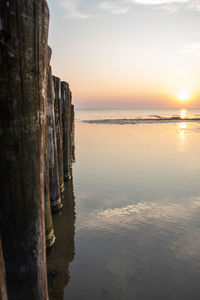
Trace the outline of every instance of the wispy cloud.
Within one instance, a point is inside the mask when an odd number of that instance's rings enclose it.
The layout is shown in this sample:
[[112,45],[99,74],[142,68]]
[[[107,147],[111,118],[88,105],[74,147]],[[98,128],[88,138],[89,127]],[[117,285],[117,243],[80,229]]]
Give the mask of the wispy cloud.
[[185,3],[191,2],[188,0],[130,0],[130,2],[135,3],[147,5],[155,5],[170,4]]
[[180,8],[183,8],[187,10],[200,11],[200,1],[198,0],[126,0],[134,4],[140,4],[142,5],[154,7],[167,10],[172,12],[176,11]]
[[99,9],[106,11],[112,14],[122,14],[126,13],[130,9],[130,5],[125,4],[123,0],[123,2],[121,1],[104,1],[100,3],[98,7],[99,7]]
[[200,56],[200,42],[197,42],[189,44],[183,46],[181,50],[180,51],[181,54],[186,55],[195,55]]
[[67,13],[67,17],[73,18],[86,19],[89,17],[89,14],[84,13],[79,10],[80,1],[78,0],[61,0],[60,2],[61,6],[65,9]]
[[115,15],[124,14],[139,5],[144,6],[149,6],[161,9],[172,11],[176,11],[181,7],[187,10],[191,10],[200,11],[200,0],[92,0],[94,1],[88,0],[58,0],[61,5],[66,11],[66,16],[70,18],[81,19],[85,19],[104,15],[105,14],[111,14]]
[[198,0],[190,0],[192,1],[188,1],[188,8],[192,10],[200,11],[200,1]]

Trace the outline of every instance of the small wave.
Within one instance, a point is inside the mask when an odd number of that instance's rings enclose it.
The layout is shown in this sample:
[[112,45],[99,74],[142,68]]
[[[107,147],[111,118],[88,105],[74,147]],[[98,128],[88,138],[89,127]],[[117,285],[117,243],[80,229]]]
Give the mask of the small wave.
[[157,118],[152,118],[134,119],[103,119],[83,120],[82,122],[90,124],[106,124],[111,125],[116,124],[116,125],[135,124],[144,124],[163,123],[169,123],[188,122],[199,122],[200,120],[200,118],[183,118],[176,116],[171,117],[167,117],[153,116]]

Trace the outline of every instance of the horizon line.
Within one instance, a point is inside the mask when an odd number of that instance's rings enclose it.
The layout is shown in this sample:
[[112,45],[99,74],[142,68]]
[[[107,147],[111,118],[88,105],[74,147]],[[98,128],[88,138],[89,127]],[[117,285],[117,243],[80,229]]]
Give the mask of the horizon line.
[[183,109],[187,110],[188,109],[200,109],[200,107],[186,107],[188,108],[182,107],[183,108],[177,107],[165,107],[167,108],[161,107],[152,107],[154,108],[148,107],[130,107],[124,108],[118,107],[108,108],[104,107],[106,108],[90,108],[92,107],[88,108],[76,108],[75,106],[75,110],[115,110],[113,109],[120,110],[125,110],[129,109],[133,110],[134,108],[134,110],[147,109],[153,109],[151,110],[156,109]]

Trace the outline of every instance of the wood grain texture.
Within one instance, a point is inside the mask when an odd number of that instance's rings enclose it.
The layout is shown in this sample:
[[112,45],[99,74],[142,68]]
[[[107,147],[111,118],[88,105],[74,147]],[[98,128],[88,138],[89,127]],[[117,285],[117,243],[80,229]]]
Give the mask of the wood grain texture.
[[53,76],[53,89],[54,103],[55,115],[56,133],[57,147],[58,159],[59,175],[60,189],[60,193],[63,194],[64,190],[64,180],[63,161],[63,136],[62,119],[62,115],[61,96],[61,85],[59,77]]
[[57,145],[56,128],[55,120],[54,101],[53,93],[52,74],[51,66],[49,66],[48,73],[48,78],[47,99],[47,114],[48,146],[49,168],[49,172],[50,194],[50,198],[52,210],[55,211],[59,210],[62,206],[60,190],[59,172],[58,159]]
[[46,1],[42,0],[1,0],[0,5],[0,17],[1,21],[0,38],[1,45],[0,50],[0,85],[1,91],[0,98],[0,143],[1,147],[0,156],[0,184],[1,198],[0,205],[1,217],[0,221],[2,242],[6,268],[8,292],[9,299],[34,299],[41,300],[48,299],[46,269],[45,232],[44,215],[45,211],[44,190],[44,165],[45,143],[45,126],[46,120],[45,107],[47,63],[47,48],[49,13]]

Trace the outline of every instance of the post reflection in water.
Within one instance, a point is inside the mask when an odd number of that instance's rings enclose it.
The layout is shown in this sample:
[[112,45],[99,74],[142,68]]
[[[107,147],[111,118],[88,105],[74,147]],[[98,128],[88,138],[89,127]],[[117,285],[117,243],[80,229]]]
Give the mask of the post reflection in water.
[[69,263],[73,261],[75,254],[74,238],[75,230],[75,199],[73,189],[73,181],[65,182],[65,189],[63,203],[63,207],[61,211],[53,216],[53,220],[55,233],[56,237],[56,242],[52,249],[47,253],[47,267],[48,277],[49,299],[52,300],[62,300],[64,296],[64,289],[69,282],[70,278],[69,267]]

